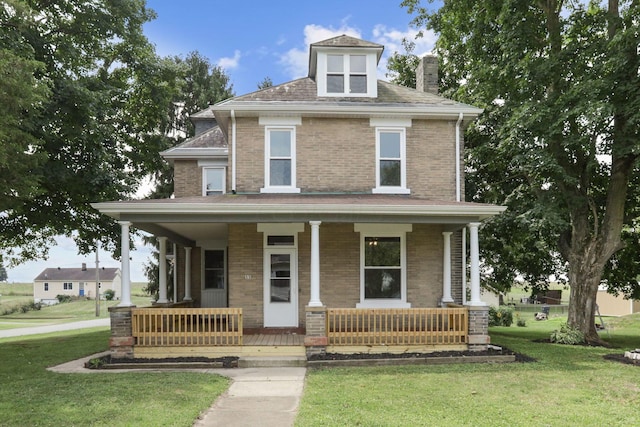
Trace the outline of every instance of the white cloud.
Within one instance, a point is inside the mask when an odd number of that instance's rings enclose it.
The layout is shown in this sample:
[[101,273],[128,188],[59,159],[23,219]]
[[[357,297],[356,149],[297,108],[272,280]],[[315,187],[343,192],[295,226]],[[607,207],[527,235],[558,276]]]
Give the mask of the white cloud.
[[227,57],[223,57],[218,60],[217,65],[221,68],[226,71],[237,68],[239,65],[240,58],[242,57],[240,50],[235,50],[233,58]]
[[418,30],[409,27],[403,31],[392,28],[388,28],[382,24],[377,24],[372,31],[373,37],[372,41],[381,44],[385,46],[385,50],[378,66],[378,72],[379,78],[386,80],[387,65],[388,59],[395,52],[402,53],[406,52],[401,42],[405,39],[416,44],[413,53],[418,56],[422,56],[433,51],[437,38],[433,31],[424,31],[422,37],[417,39]]
[[346,24],[346,20],[343,20],[342,25],[338,28],[328,27],[312,24],[304,26],[304,48],[293,48],[281,55],[279,63],[284,66],[288,76],[292,79],[296,79],[308,75],[309,48],[310,44],[345,34],[353,37],[362,38],[361,33],[358,29],[351,27]]

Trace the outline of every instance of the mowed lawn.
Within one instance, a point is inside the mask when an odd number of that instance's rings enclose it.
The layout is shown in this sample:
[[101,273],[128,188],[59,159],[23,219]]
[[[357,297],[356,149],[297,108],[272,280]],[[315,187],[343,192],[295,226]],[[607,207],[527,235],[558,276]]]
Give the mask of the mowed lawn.
[[230,380],[213,374],[174,372],[115,373],[103,371],[87,374],[61,374],[47,371],[46,367],[55,365],[106,350],[110,331],[87,330],[28,337],[0,339],[0,426],[191,426],[201,412],[206,410],[228,386]]
[[640,316],[609,321],[612,344],[622,347],[614,349],[559,345],[533,341],[547,338],[552,330],[557,329],[564,319],[557,318],[544,322],[529,320],[524,328],[514,326],[491,328],[492,342],[537,359],[534,363],[429,365],[405,367],[337,368],[309,370],[296,426],[594,426],[623,426],[640,425],[640,367],[605,360],[602,356],[609,353],[620,353],[640,346]]

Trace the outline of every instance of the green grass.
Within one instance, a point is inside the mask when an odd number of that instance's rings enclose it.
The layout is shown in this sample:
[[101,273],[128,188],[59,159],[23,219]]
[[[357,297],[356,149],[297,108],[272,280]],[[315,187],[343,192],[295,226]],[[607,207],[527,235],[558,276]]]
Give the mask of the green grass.
[[304,394],[296,423],[297,427],[322,425],[341,426],[529,426],[533,425],[554,426],[640,425],[640,368],[604,360],[602,355],[640,346],[640,316],[612,320],[611,343],[622,348],[614,349],[558,345],[531,341],[545,338],[566,319],[558,315],[547,321],[527,321],[527,327],[491,327],[492,342],[536,358],[536,363],[428,365],[400,367],[335,368],[309,371]]
[[49,372],[45,368],[105,350],[108,342],[109,331],[86,330],[0,340],[0,425],[5,426],[144,426],[191,426],[200,413],[208,408],[212,403],[228,387],[229,379],[215,375],[183,372],[170,372],[118,373],[100,372],[89,374],[62,374]]
[[[119,301],[100,301],[100,316],[96,317],[96,300],[79,299],[68,303],[63,303],[50,306],[43,306],[41,310],[35,310],[24,313],[18,312],[7,315],[0,316],[0,330],[63,323],[109,317],[107,307],[118,305]],[[33,300],[32,284],[1,284],[3,288],[14,289],[7,292],[15,295],[6,297],[4,292],[0,300],[0,310],[10,304],[28,303]],[[132,288],[132,303],[138,306],[146,306],[150,304],[150,297],[141,290],[147,285],[143,283],[133,283]],[[21,293],[30,291],[30,296],[16,296],[17,293]]]

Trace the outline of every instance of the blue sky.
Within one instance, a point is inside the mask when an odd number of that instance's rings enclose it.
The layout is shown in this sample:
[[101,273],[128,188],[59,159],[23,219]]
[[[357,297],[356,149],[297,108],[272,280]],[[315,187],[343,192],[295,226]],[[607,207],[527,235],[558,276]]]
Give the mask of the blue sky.
[[[404,51],[401,44],[404,37],[413,40],[417,31],[408,25],[412,18],[400,5],[400,0],[248,0],[227,1],[213,0],[147,0],[147,6],[157,12],[157,18],[144,26],[145,34],[156,47],[156,52],[162,56],[177,55],[186,56],[189,52],[197,50],[213,64],[222,67],[230,78],[236,96],[257,90],[257,85],[267,76],[277,85],[307,75],[309,44],[343,34],[349,35],[384,45],[385,50],[379,66],[378,77],[385,80],[387,58],[395,51]],[[7,268],[10,282],[31,282],[45,267],[80,267],[84,261],[90,267],[95,267],[95,254],[80,256],[72,239],[59,237],[57,246],[51,248],[48,260],[26,263],[15,268]],[[150,254],[149,248],[136,241],[136,250],[132,251],[131,277],[132,281],[144,281],[143,266]],[[416,54],[421,55],[431,51],[435,40],[434,34],[426,33],[424,37],[416,42]],[[102,267],[119,267],[119,263],[103,252],[100,256]]]

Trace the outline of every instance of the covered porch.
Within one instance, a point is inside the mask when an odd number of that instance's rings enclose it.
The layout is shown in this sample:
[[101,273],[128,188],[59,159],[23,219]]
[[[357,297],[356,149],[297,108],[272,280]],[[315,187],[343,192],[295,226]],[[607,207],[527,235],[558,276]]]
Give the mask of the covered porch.
[[[328,352],[420,352],[462,349],[485,349],[489,342],[487,307],[480,298],[478,229],[481,221],[501,211],[501,207],[455,202],[446,204],[395,196],[296,196],[221,196],[160,203],[152,201],[101,203],[99,209],[119,220],[122,243],[122,301],[112,312],[112,351],[123,357],[148,357],[152,354],[195,355],[245,354],[249,351],[266,352],[265,348],[255,350],[255,337],[265,333],[282,335],[282,339],[267,345],[272,348],[296,347],[307,355]],[[128,258],[129,228],[133,225],[158,236],[160,259],[167,258],[167,244],[174,243],[172,254],[178,273],[173,279],[174,296],[169,295],[166,265],[160,262],[159,300],[154,308],[135,308],[131,302]],[[205,294],[210,280],[227,293],[217,306],[212,306]],[[222,255],[219,269],[207,267],[207,249],[213,240]],[[233,328],[222,333],[221,326]],[[470,275],[466,277],[468,259]],[[386,248],[389,255],[377,248]]]

